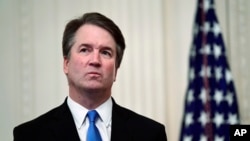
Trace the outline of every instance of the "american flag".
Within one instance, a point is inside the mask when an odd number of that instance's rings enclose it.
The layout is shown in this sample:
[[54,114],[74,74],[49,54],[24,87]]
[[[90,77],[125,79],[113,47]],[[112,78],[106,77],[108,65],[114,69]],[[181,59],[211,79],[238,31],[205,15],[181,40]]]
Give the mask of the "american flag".
[[186,93],[185,106],[180,137],[180,141],[229,141],[229,125],[239,124],[239,120],[238,107],[235,88],[233,83],[231,71],[230,71],[226,56],[226,51],[220,27],[215,12],[215,5],[213,0],[198,0],[194,27],[193,30],[193,40],[190,52],[189,69],[189,81],[188,88]]

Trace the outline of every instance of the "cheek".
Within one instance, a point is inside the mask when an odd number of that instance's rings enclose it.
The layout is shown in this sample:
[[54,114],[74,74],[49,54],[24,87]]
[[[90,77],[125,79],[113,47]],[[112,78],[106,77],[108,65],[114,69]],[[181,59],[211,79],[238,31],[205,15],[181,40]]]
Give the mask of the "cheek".
[[74,72],[80,72],[84,65],[84,62],[80,60],[82,59],[77,59],[77,58],[73,60],[71,60],[71,62],[69,64],[69,70],[73,71]]
[[114,81],[116,77],[116,71],[117,71],[115,66],[114,63],[110,63],[107,68],[107,70],[111,78],[112,77]]

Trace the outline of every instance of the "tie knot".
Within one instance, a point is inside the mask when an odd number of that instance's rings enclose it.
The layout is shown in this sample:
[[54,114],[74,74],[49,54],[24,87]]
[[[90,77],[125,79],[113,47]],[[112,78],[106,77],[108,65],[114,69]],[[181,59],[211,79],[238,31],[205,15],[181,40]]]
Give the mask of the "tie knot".
[[95,122],[99,115],[98,114],[96,110],[90,110],[92,111],[88,111],[87,115],[90,121],[91,122]]

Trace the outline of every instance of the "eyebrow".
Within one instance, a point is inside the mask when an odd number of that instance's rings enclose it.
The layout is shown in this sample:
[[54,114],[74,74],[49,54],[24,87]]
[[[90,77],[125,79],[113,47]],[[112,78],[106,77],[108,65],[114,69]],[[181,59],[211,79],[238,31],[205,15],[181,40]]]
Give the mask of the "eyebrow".
[[79,47],[83,47],[83,46],[87,47],[91,47],[92,45],[87,43],[83,43],[79,45]]
[[[88,47],[88,48],[92,47],[92,45],[88,43],[83,43],[78,46],[80,47]],[[98,48],[103,49],[115,50],[111,47],[109,46],[102,46],[102,45]]]

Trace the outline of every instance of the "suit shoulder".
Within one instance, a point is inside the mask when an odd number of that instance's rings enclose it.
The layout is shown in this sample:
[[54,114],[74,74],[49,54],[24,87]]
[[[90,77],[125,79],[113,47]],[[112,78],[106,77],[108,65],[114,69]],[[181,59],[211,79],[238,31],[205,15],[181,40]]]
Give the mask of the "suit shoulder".
[[[118,106],[120,105],[115,104],[113,107],[113,113],[112,123],[117,124],[112,127],[123,128],[123,131],[128,133],[129,137],[133,140],[158,141],[167,141],[167,137],[164,125],[156,121],[145,116],[139,114],[135,112],[124,107]],[[114,120],[116,121],[113,122],[113,119]],[[119,130],[121,129],[116,129]]]
[[50,128],[54,126],[56,122],[54,121],[58,121],[60,115],[64,112],[66,108],[64,108],[65,106],[65,104],[62,105],[57,107],[45,113],[34,119],[27,122],[21,124],[15,127],[13,131],[14,139],[15,141],[28,140],[48,140],[48,138],[46,138],[51,136]]
[[15,131],[15,130],[19,130],[19,129],[21,130],[26,128],[30,128],[34,129],[39,128],[42,126],[46,126],[44,125],[48,124],[53,121],[56,117],[55,115],[59,113],[57,112],[62,112],[62,109],[63,105],[62,105],[60,106],[59,106],[55,108],[54,108],[47,112],[29,121],[23,123],[19,125],[14,128],[14,133]]
[[[164,127],[165,129],[164,125],[152,119],[137,113],[131,110],[121,106],[117,105],[118,107],[116,108],[120,108],[120,112],[119,113],[126,118],[127,116],[127,120],[130,122],[136,123],[132,125],[139,125],[148,126],[152,128],[153,127],[162,127],[160,128]],[[142,124],[137,124],[140,123]]]

